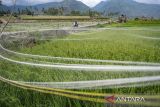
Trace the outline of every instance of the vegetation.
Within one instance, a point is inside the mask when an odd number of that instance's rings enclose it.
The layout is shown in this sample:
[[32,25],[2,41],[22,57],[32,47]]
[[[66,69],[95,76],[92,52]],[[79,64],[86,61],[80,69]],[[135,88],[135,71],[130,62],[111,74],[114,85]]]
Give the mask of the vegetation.
[[[111,24],[111,26],[118,27],[145,27],[143,26],[147,27],[158,26],[158,28],[160,24],[160,20],[152,20],[148,19],[150,20],[130,20],[126,23],[115,23]],[[110,26],[110,25],[109,24],[109,26]]]
[[[140,37],[147,37],[145,36],[154,37],[159,37],[160,32],[158,31],[149,31],[139,30],[135,31],[131,29],[129,30],[115,30],[117,31],[110,30],[106,30],[99,32],[100,31],[95,32],[93,31],[77,34],[79,35],[71,35],[64,39],[75,39],[75,40],[68,41],[60,40],[55,40],[45,43],[42,45],[37,45],[34,47],[30,48],[22,49],[22,52],[33,54],[47,55],[54,56],[68,57],[85,58],[98,59],[102,59],[119,60],[140,61],[155,62],[159,62],[160,60],[160,55],[159,40],[150,40],[142,38]],[[77,40],[76,42],[76,39],[81,39],[83,40]]]
[[36,16],[32,17],[28,16],[22,17],[23,20],[88,20],[91,18],[88,16]]
[[[64,17],[59,17],[61,19],[65,19],[67,20],[62,20],[57,22],[58,18],[58,17],[53,17],[49,16],[45,17],[41,16],[43,17],[33,17],[33,20],[32,17],[24,16],[22,16],[22,20],[23,18],[25,19],[29,18],[30,19],[28,23],[28,19],[26,23],[24,20],[24,23],[9,23],[9,24],[5,30],[6,32],[17,31],[29,31],[33,30],[46,29],[63,28],[64,27],[72,27],[73,25],[74,20],[75,22],[74,18],[85,18],[85,19],[88,17],[80,17],[74,16],[76,17],[72,16]],[[94,21],[94,22],[86,20],[79,20],[78,22],[80,26],[89,25],[97,23],[97,22]],[[34,20],[34,18],[36,19],[37,18],[41,19],[39,20]],[[73,18],[72,20],[68,20],[69,17],[69,19]],[[16,19],[11,19],[14,20]],[[54,19],[52,20],[49,19]],[[46,17],[46,21],[45,19]],[[4,18],[5,20],[5,17]],[[55,19],[57,20],[54,20]]]
[[[74,33],[63,38],[44,41],[36,40],[38,41],[35,46],[31,47],[32,48],[25,47],[18,49],[12,46],[8,48],[24,53],[43,55],[63,57],[80,58],[84,58],[110,60],[138,61],[152,62],[156,62],[160,63],[160,44],[159,39],[147,39],[144,37],[149,37],[160,38],[160,30],[155,30],[155,26],[145,27],[146,26],[136,27],[136,21],[129,22],[121,25],[132,23],[129,25],[134,27],[127,27],[128,30],[119,29],[115,29],[116,24],[109,27],[114,28],[110,30],[90,31],[82,32],[78,33]],[[13,80],[20,81],[51,82],[73,81],[96,80],[112,79],[119,78],[138,77],[151,76],[155,76],[160,75],[160,72],[99,72],[73,71],[56,69],[42,68],[32,67],[24,65],[20,65],[9,62],[8,61],[0,60],[0,75],[6,78]],[[71,107],[92,107],[104,107],[104,104],[97,103],[77,100],[55,95],[44,94],[37,92],[22,89],[14,87],[0,81],[0,93],[0,104],[4,107],[31,107],[40,106]],[[135,94],[148,95],[160,95],[160,85],[154,85],[148,86],[135,87],[121,88],[105,89],[85,90],[77,90],[84,92],[94,92],[116,94],[129,94],[137,95]],[[4,53],[1,50],[1,54],[12,59],[22,61],[29,61],[36,62],[33,58],[23,57],[16,55],[12,55]],[[77,64],[85,64],[82,62],[67,61],[59,60],[61,61],[54,60],[50,60],[50,62],[60,63],[64,62],[70,64],[70,63]],[[96,63],[88,63],[86,64],[98,64]],[[39,59],[41,61],[45,61],[47,60]],[[36,34],[35,36],[42,36]],[[158,25],[156,28],[159,29]],[[100,64],[105,64],[103,63],[97,63]]]

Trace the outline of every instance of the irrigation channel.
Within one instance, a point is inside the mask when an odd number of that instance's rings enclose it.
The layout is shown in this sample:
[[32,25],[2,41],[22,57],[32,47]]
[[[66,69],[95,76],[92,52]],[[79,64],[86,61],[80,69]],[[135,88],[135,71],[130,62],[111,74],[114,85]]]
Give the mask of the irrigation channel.
[[[76,32],[82,32],[89,31],[91,32],[96,30],[97,32],[103,30],[118,30],[116,29],[107,28],[105,29],[84,29],[79,28],[81,29],[67,29],[69,30],[60,29],[50,30],[52,29],[39,31],[41,35],[41,36],[37,38],[31,34],[36,31],[29,32],[31,33],[26,32],[4,33],[0,35],[0,56],[1,60],[4,60],[13,63],[29,66],[42,67],[58,69],[62,69],[70,71],[77,71],[75,72],[82,71],[82,70],[88,72],[94,71],[101,72],[99,71],[106,72],[128,72],[160,72],[160,64],[158,63],[140,62],[126,61],[106,60],[88,59],[74,58],[58,57],[48,56],[36,55],[20,53],[12,50],[7,49],[7,45],[14,40],[19,40],[29,38],[34,38],[41,40],[47,40],[51,39],[56,40],[64,40],[65,42],[65,39],[55,38],[61,36],[62,37],[69,34],[79,34]],[[4,78],[0,76],[0,80],[11,85],[21,88],[40,92],[45,93],[63,96],[75,99],[76,99],[103,103],[107,101],[103,98],[109,94],[92,93],[75,91],[67,90],[70,89],[98,89],[96,88],[104,89],[108,88],[129,87],[139,87],[144,85],[148,86],[154,84],[159,84],[160,78],[160,76],[148,76],[144,77],[124,78],[115,79],[101,80],[80,81],[64,82],[35,82],[15,81]],[[44,37],[48,32],[54,34],[54,35],[53,39],[48,36]],[[75,63],[73,64],[69,64],[64,62],[66,61],[72,61]],[[98,62],[102,63],[106,63],[103,65],[97,65]],[[91,62],[94,64],[83,64],[87,62]],[[74,39],[66,39],[66,41],[71,41]],[[82,64],[77,64],[76,62],[82,62]],[[56,63],[56,61],[61,61],[61,63]],[[117,29],[119,30],[126,30],[128,29]],[[88,40],[92,40],[92,38],[88,38]],[[146,96],[146,98],[150,99],[150,97]],[[159,99],[159,97],[155,98],[152,99]],[[148,105],[147,103],[143,103],[143,105],[147,104]],[[152,38],[146,38],[149,39],[154,39]],[[116,96],[120,96],[122,95],[118,95]],[[132,102],[135,104],[137,103]],[[132,29],[135,30],[137,29]],[[84,40],[86,39],[81,39]],[[123,102],[118,102],[121,103]]]

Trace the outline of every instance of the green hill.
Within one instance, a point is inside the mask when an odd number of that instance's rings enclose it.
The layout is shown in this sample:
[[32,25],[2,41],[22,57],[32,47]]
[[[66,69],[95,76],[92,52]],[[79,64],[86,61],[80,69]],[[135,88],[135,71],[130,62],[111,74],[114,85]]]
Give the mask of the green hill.
[[101,12],[102,12],[106,15],[117,14],[115,15],[125,14],[130,17],[137,17],[141,16],[152,17],[160,18],[160,5],[156,4],[149,4],[139,3],[135,1],[131,0],[106,0],[108,1],[104,1],[95,6],[93,9],[98,11]]

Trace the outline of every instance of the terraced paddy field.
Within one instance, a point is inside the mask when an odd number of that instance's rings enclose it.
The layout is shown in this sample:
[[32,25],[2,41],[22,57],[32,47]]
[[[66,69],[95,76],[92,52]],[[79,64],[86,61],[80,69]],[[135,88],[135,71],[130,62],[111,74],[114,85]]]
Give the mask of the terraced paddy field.
[[[159,26],[153,26],[147,27],[143,26],[139,27],[120,27],[106,26],[108,27],[90,29],[86,31],[82,30],[81,32],[71,32],[66,36],[59,38],[52,38],[54,34],[49,36],[50,38],[40,39],[42,35],[37,34],[31,36],[36,40],[34,45],[30,46],[31,47],[25,46],[20,47],[14,44],[11,45],[9,40],[1,41],[3,45],[0,50],[1,55],[0,66],[0,73],[2,82],[0,83],[2,87],[1,87],[0,104],[4,106],[13,106],[36,107],[34,106],[43,107],[87,107],[122,106],[132,107],[143,106],[159,106],[160,82],[159,76],[160,74],[160,33]],[[145,101],[139,102],[132,101],[127,102],[123,101],[117,101],[113,104],[104,99],[115,94],[116,98],[121,96],[124,97],[144,97]]]
[[[29,21],[19,22],[9,23],[5,30],[5,32],[9,32],[24,31],[38,30],[47,29],[59,29],[66,28],[70,27],[69,28],[73,27],[73,24],[75,20],[67,20],[69,21],[65,20],[59,21],[58,22],[55,20],[44,20],[40,21],[34,20],[33,21]],[[96,24],[99,22],[93,21],[84,20],[80,21],[82,20],[78,21],[79,26],[91,25]],[[5,25],[1,25],[1,26],[0,28],[1,28]],[[103,23],[106,21],[101,22]]]

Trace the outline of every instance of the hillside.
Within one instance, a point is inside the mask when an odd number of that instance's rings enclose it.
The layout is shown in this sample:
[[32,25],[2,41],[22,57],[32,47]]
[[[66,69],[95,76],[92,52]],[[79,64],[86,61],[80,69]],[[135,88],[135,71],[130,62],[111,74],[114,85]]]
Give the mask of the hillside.
[[[76,0],[63,0],[65,1],[57,2],[52,2],[41,4],[35,5],[31,5],[27,6],[19,5],[16,6],[16,10],[21,9],[31,8],[33,10],[37,10],[42,11],[43,7],[44,9],[53,8],[57,8],[64,7],[66,11],[72,11],[72,10],[84,12],[84,11],[88,11],[90,8],[88,6],[81,2]],[[13,7],[12,5],[11,7]]]
[[4,5],[0,5],[0,11],[4,11],[8,10],[8,7]]
[[[118,16],[122,14],[126,14],[129,17],[139,17],[143,16],[150,17],[160,18],[160,5],[156,4],[146,4],[137,2],[133,0],[106,0],[108,1],[103,1],[98,4],[94,7],[91,9],[98,11],[98,12],[102,12],[104,15],[111,16],[115,15]],[[33,10],[31,11],[35,11],[37,14],[37,11],[40,12],[44,9],[53,8],[58,8],[63,7],[64,9],[64,13],[66,14],[74,10],[74,11],[78,11],[85,12],[92,8],[89,7],[85,4],[80,1],[74,0],[64,0],[60,2],[51,2],[42,4],[34,5],[30,5],[26,3],[26,6],[25,6],[21,4],[19,2],[17,6],[16,4],[16,11],[18,11],[18,9],[23,10],[27,8]],[[8,7],[3,5],[1,7],[0,5],[0,9],[6,10],[8,9],[12,10],[13,8],[13,6]]]
[[135,1],[131,0],[107,0],[109,1],[104,1],[95,6],[93,9],[100,12],[102,12],[106,15],[113,14],[121,15],[119,14],[125,14],[130,17],[136,17],[140,16],[153,17],[151,16],[158,18],[160,18],[160,5],[154,4],[149,4],[139,3]]

